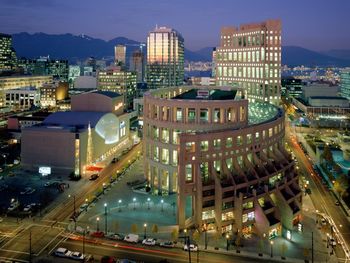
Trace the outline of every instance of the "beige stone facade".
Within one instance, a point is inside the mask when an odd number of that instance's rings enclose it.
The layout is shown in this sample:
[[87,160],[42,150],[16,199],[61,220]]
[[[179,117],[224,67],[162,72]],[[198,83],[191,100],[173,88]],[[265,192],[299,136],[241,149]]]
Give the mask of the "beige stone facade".
[[248,100],[240,98],[238,91],[232,98],[216,99],[210,95],[206,98],[196,97],[179,97],[180,94],[197,93],[206,89],[211,95],[215,91],[227,93],[228,87],[198,87],[189,86],[162,89],[148,92],[144,97],[144,163],[145,173],[154,192],[163,193],[175,193],[178,197],[177,219],[180,228],[195,226],[199,227],[208,226],[224,232],[230,231],[255,232],[259,234],[280,235],[283,230],[289,230],[300,220],[301,192],[298,183],[298,178],[292,158],[284,149],[284,114],[283,110],[268,103],[248,103]]

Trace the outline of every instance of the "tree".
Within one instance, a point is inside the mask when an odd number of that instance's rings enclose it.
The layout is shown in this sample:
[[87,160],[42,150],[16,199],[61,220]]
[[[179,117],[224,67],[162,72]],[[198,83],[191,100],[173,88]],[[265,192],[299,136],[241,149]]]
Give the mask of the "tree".
[[174,243],[178,238],[179,233],[177,229],[174,228],[172,232],[171,233],[171,238]]
[[339,174],[342,173],[342,169],[338,164],[334,164],[333,167],[333,168],[336,172],[337,173]]
[[119,223],[117,220],[114,224],[114,229],[116,233],[119,231]]
[[333,164],[334,162],[333,156],[330,148],[328,145],[325,145],[323,152],[321,156],[321,158],[322,158],[327,162],[330,164]]
[[349,182],[348,177],[344,174],[340,174],[335,181],[333,186],[335,191],[341,196],[343,196],[345,194],[346,190],[349,186]]
[[192,239],[197,243],[199,243],[200,237],[201,236],[199,231],[197,230],[195,230],[192,235]]
[[131,227],[131,232],[135,234],[138,232],[138,228],[136,224],[132,224]]
[[155,224],[153,224],[152,227],[152,232],[153,234],[157,234],[158,232],[158,226]]

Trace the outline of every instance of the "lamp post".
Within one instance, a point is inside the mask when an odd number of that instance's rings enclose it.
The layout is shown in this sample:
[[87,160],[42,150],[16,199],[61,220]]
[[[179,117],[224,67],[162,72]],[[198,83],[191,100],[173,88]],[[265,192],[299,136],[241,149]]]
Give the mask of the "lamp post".
[[150,200],[152,200],[148,197],[147,199],[148,209],[149,211],[150,209]]
[[226,234],[226,249],[228,252],[229,248],[229,236],[230,235]]
[[105,212],[105,235],[107,235],[107,203],[104,204]]
[[161,199],[161,210],[163,213],[163,209],[164,201],[165,200]]
[[103,184],[103,195],[105,192],[105,188],[106,184],[104,182]]
[[[74,194],[73,197],[73,216],[74,226],[74,230],[76,230],[76,199]],[[69,193],[68,198],[71,198],[71,196]]]
[[121,212],[121,205],[122,201],[120,198],[118,201],[118,209],[119,207],[118,211]]
[[85,208],[85,212],[87,212],[88,204],[88,198],[86,198],[85,201],[86,205]]
[[208,225],[206,224],[203,225],[203,229],[205,236],[205,249],[207,249],[208,240],[207,237]]
[[133,204],[134,204],[133,208],[135,211],[136,207],[136,198],[134,196],[133,200]]
[[144,239],[146,239],[147,233],[147,225],[145,222],[144,227]]
[[100,218],[98,217],[96,218],[97,228],[97,232],[99,232],[99,222]]
[[189,255],[189,263],[191,263],[191,256],[190,243],[190,239],[188,235],[187,234],[187,229],[184,229],[185,237],[185,242],[187,245],[187,247]]
[[273,256],[273,245],[274,243],[271,239],[270,244],[271,249],[270,254],[271,259]]

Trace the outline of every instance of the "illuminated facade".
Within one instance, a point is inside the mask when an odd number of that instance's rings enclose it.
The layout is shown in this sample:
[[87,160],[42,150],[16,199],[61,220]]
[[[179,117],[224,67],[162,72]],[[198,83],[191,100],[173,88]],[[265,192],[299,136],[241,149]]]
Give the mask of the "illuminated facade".
[[241,98],[241,92],[223,87],[205,87],[182,86],[149,91],[144,96],[143,118],[144,122],[144,165],[145,175],[153,191],[159,194],[176,193],[178,198],[177,220],[181,229],[195,225],[228,231],[254,232],[271,236],[280,235],[284,229],[291,230],[294,224],[299,223],[302,194],[298,184],[298,177],[292,157],[287,153],[284,147],[284,114],[283,110],[269,103],[253,102]]
[[249,100],[253,102],[255,101],[268,102],[278,105],[280,101],[281,91],[281,20],[268,20],[258,24],[246,24],[242,25],[238,28],[234,27],[222,27],[221,32],[220,46],[216,50],[216,81],[217,85],[226,85],[243,87]]
[[115,64],[119,66],[125,66],[126,64],[126,46],[122,45],[116,45],[114,49],[115,51]]
[[149,33],[147,40],[147,84],[150,89],[153,89],[170,86],[178,86],[183,84],[184,78],[184,39],[178,32],[172,29],[164,27],[159,27]]
[[68,89],[69,87],[67,82],[58,82],[60,83],[45,84],[41,87],[40,88],[40,103],[41,107],[56,107],[56,102],[68,98]]
[[137,82],[140,83],[144,82],[145,76],[145,59],[144,54],[141,50],[137,49],[132,54],[132,56],[130,60],[130,71],[136,72],[137,76]]
[[346,70],[342,70],[340,74],[340,80],[341,92],[341,96],[347,98],[349,101],[350,99],[350,69],[344,69]]
[[53,173],[58,174],[62,174],[68,176],[72,171],[85,177],[89,176],[88,167],[92,166],[103,167],[111,161],[114,157],[132,144],[129,135],[129,115],[123,113],[122,103],[124,98],[118,94],[111,92],[91,92],[75,95],[72,99],[72,111],[58,112],[51,114],[40,124],[22,129],[21,150],[21,158],[23,167],[32,171],[37,171],[41,167],[50,167]]
[[15,111],[20,110],[27,110],[31,108],[33,106],[39,106],[40,97],[39,92],[39,90],[33,87],[25,87],[21,88],[8,90],[5,91],[5,105]]
[[97,89],[103,91],[109,91],[116,92],[120,94],[124,95],[124,99],[125,108],[128,108],[132,106],[133,100],[136,96],[136,79],[137,77],[135,72],[131,72],[122,70],[118,67],[113,67],[103,71],[98,71],[97,76]]
[[9,35],[0,33],[0,72],[5,71],[10,71],[16,68],[16,55],[15,51],[12,46],[12,37]]
[[5,100],[5,91],[8,90],[26,87],[32,87],[39,88],[45,84],[48,83],[52,83],[53,79],[52,76],[12,76],[10,77],[0,77],[0,106],[4,106]]

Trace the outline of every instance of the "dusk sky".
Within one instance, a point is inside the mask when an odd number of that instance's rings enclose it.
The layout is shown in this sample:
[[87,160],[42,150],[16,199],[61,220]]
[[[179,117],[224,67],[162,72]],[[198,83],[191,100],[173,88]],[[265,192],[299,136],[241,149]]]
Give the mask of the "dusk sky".
[[333,49],[350,49],[350,0],[295,0],[291,1],[275,0],[200,0],[123,0],[4,0],[0,0],[0,32],[9,33],[27,32],[31,33],[40,32],[55,34],[67,33],[78,34],[83,33],[92,37],[108,40],[120,36],[140,41],[145,41],[148,31],[154,28],[156,24],[160,26],[165,25],[178,30],[185,37],[185,46],[190,49],[195,50],[205,47],[218,45],[220,28],[229,25],[238,25],[242,23],[258,22],[270,18],[282,18],[282,33],[283,45],[295,45],[318,51]]

